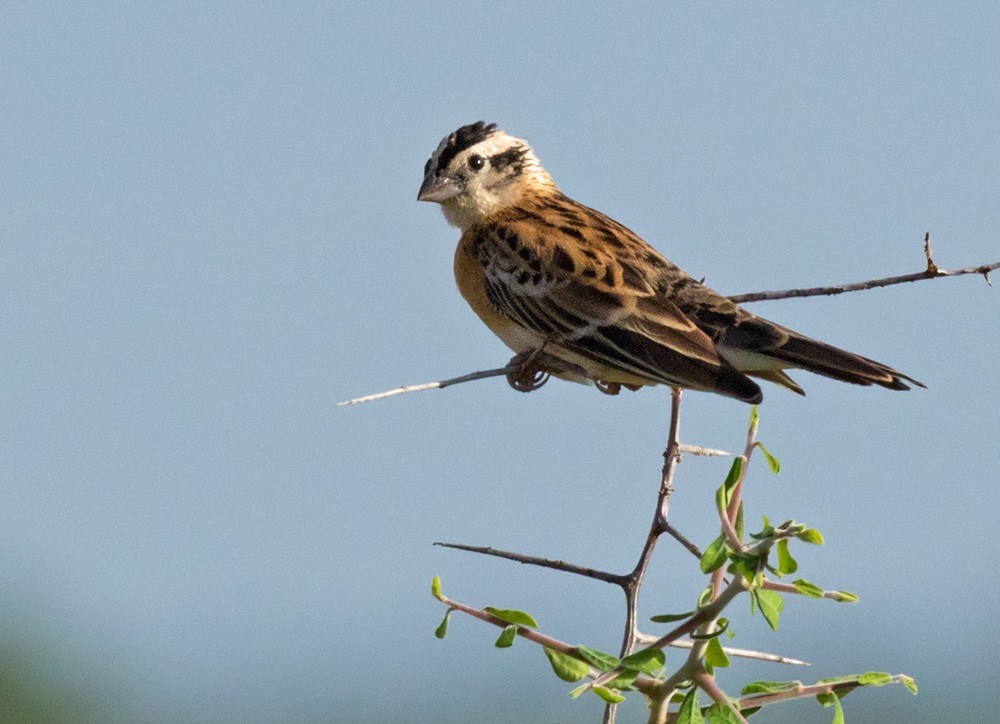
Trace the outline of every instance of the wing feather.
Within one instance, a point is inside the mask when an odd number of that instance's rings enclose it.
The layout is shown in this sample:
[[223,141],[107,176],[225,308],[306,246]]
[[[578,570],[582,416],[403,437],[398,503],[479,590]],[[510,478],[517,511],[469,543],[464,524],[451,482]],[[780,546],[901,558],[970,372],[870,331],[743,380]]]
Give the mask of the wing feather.
[[[719,354],[712,339],[675,304],[657,291],[658,281],[650,278],[638,254],[653,253],[666,264],[670,264],[624,227],[591,210],[578,206],[580,216],[592,215],[589,224],[576,225],[539,223],[546,215],[534,213],[528,218],[514,218],[486,225],[474,236],[473,249],[483,267],[488,298],[498,311],[520,325],[550,339],[556,348],[593,362],[596,369],[612,369],[648,381],[716,391],[750,401],[760,397],[758,386],[735,370]],[[614,233],[616,244],[608,243],[608,233]]]

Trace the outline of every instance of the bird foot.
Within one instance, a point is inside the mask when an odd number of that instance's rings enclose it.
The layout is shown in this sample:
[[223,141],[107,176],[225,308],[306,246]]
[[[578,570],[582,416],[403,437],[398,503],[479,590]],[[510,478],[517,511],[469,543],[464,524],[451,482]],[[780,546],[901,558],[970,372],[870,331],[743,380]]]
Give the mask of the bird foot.
[[506,378],[510,386],[514,389],[521,392],[530,392],[536,390],[545,384],[551,375],[536,365],[539,349],[516,354],[507,365],[518,365],[517,369],[507,373]]
[[601,380],[594,380],[594,383],[597,389],[604,394],[614,396],[620,393],[622,385],[616,382],[608,382]]
[[609,395],[618,395],[623,387],[631,391],[638,391],[643,385],[627,383],[609,382],[602,380],[594,380],[594,383],[598,390],[603,393]]

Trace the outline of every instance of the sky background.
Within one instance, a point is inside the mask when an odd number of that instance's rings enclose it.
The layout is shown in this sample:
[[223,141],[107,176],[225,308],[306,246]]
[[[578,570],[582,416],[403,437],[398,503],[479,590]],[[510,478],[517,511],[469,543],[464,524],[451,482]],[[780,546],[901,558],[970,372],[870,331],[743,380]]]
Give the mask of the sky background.
[[[444,642],[432,635],[444,610],[429,594],[433,575],[463,603],[527,609],[556,638],[615,651],[624,615],[620,591],[598,582],[432,547],[439,540],[495,546],[621,572],[632,568],[653,512],[669,405],[665,387],[610,397],[559,381],[524,396],[497,379],[342,409],[334,403],[356,395],[502,365],[510,356],[457,295],[450,268],[457,235],[434,206],[414,201],[424,162],[444,134],[480,118],[529,140],[564,192],[623,221],[686,270],[725,294],[846,282],[922,270],[925,231],[943,268],[1000,261],[1000,10],[994,3],[717,3],[586,6],[576,3],[350,4],[0,3],[0,675],[17,721],[270,722],[598,722],[597,698],[571,699],[534,645],[495,650],[496,629],[457,615]],[[806,399],[766,385],[760,437],[785,465],[776,478],[756,459],[746,491],[748,521],[802,519],[825,533],[825,547],[794,546],[805,579],[861,595],[859,605],[789,599],[777,635],[741,603],[733,608],[734,644],[811,660],[810,670],[736,661],[720,678],[732,694],[750,679],[806,679],[872,670],[910,673],[922,688],[916,699],[900,687],[856,692],[845,701],[849,722],[984,721],[994,709],[1000,564],[995,553],[1000,290],[968,276],[841,296],[753,304],[753,312],[892,365],[929,385],[911,393],[858,388],[799,373]],[[717,535],[712,498],[729,461],[686,458],[679,468],[670,520],[701,546]],[[685,551],[665,539],[657,550],[640,606],[641,617],[689,609],[705,581]],[[709,394],[685,396],[681,434],[685,442],[735,450],[742,438],[749,408]],[[810,702],[771,708],[754,722],[828,722],[832,713]],[[620,720],[644,721],[642,698],[632,694]]]

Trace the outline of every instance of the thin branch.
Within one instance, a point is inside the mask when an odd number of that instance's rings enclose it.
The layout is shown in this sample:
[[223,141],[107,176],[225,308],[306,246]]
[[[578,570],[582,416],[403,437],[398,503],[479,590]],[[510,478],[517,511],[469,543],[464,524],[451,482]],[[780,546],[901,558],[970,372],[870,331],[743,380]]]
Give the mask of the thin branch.
[[[746,696],[737,700],[737,705],[742,709],[765,706],[765,705],[823,694],[838,694],[843,695],[861,686],[856,680],[847,682],[818,684],[772,693],[763,693]],[[902,683],[909,678],[901,675],[894,675],[890,683]]]
[[[638,634],[638,600],[644,577],[654,549],[659,538],[667,529],[670,499],[677,465],[680,460],[679,441],[680,413],[682,393],[681,388],[672,388],[670,420],[668,430],[667,443],[663,452],[664,462],[655,511],[650,529],[636,565],[626,578],[623,587],[626,599],[626,618],[620,655],[624,657],[631,653]],[[603,724],[615,724],[617,705],[609,702],[605,707]]]
[[678,452],[684,454],[689,454],[697,456],[716,457],[731,457],[732,453],[723,450],[707,448],[700,446],[681,443],[678,446]]
[[[772,580],[773,579],[765,579],[761,584],[763,588],[779,592],[800,595],[805,595],[793,585]],[[844,599],[843,595],[840,591],[828,590],[824,590],[822,597],[833,600],[840,601]]]
[[[554,650],[589,664],[587,660],[579,652],[576,646],[571,645],[542,633],[535,629],[518,625],[517,630],[517,635],[540,645]],[[437,599],[451,609],[457,610],[473,617],[501,628],[509,627],[510,623],[484,610],[477,609],[449,598],[441,594],[436,594]],[[645,693],[651,691],[656,684],[656,680],[647,674],[640,674],[633,683],[638,690]],[[605,674],[591,667],[587,675],[596,678]]]
[[695,544],[678,531],[668,522],[664,521],[663,524],[664,532],[674,538],[696,558],[700,559],[703,554],[702,550]]
[[[741,580],[736,580],[728,585],[715,600],[707,604],[669,632],[654,640],[647,648],[662,648],[692,632],[705,623],[716,619],[721,611],[739,594],[747,590]],[[591,682],[591,686],[602,685],[614,679],[622,670],[619,666],[601,675]],[[683,679],[690,677],[686,667],[682,667],[675,675],[659,685],[666,686],[676,683],[673,679],[679,676]]]
[[742,722],[742,724],[749,724],[746,719],[740,712],[739,708],[733,704],[725,693],[717,684],[711,675],[704,671],[695,675],[694,680],[698,687],[705,691],[714,701],[730,710],[737,722]]
[[398,387],[390,390],[355,398],[337,403],[338,406],[345,406],[367,402],[403,394],[433,389],[443,389],[450,386],[467,382],[510,374],[518,370],[520,365],[509,364],[505,367],[475,372],[440,381]]
[[626,576],[577,565],[560,560],[556,560],[522,554],[494,548],[442,542],[435,542],[433,545],[503,558],[523,564],[543,567],[566,572],[615,584],[621,586],[625,585]]
[[[812,666],[809,662],[781,655],[767,653],[753,650],[722,646],[723,652],[732,657],[758,660],[789,665],[806,666]],[[691,649],[696,642],[686,639],[681,639],[669,643],[672,648]],[[649,644],[656,641],[656,637],[650,634],[640,633],[636,637],[636,642],[642,644]]]
[[928,232],[925,236],[924,252],[927,264],[923,271],[911,274],[869,280],[867,281],[830,286],[749,293],[729,296],[730,300],[738,304],[751,302],[825,295],[836,295],[848,292],[859,291],[930,279],[975,274],[982,275],[987,283],[991,285],[989,277],[990,273],[1000,268],[1000,261],[973,267],[948,270],[941,269],[932,261]]
[[[760,292],[733,295],[728,298],[737,303],[743,303],[799,297],[840,294],[935,278],[975,274],[982,275],[989,285],[989,274],[1000,268],[1000,262],[971,267],[949,270],[940,269],[934,262],[931,256],[929,232],[924,239],[925,270],[917,273],[832,286]],[[368,402],[408,393],[434,389],[442,389],[457,384],[499,376],[509,376],[523,369],[523,362],[516,357],[507,365],[501,368],[474,372],[445,380],[404,386],[339,402],[337,406],[345,406]],[[728,454],[721,451],[696,450],[696,446],[683,446],[690,448],[682,451],[693,454],[710,455]],[[546,368],[557,361],[549,355],[545,355]],[[541,353],[541,348],[534,353]]]
[[[557,570],[623,586],[627,577],[619,574],[615,574],[562,561],[533,556],[487,547],[439,542],[435,542],[433,545],[508,559],[522,564],[531,565]],[[753,659],[785,664],[810,666],[808,662],[785,656],[744,649],[729,647],[722,647],[727,654],[734,657]],[[658,640],[655,636],[638,632],[635,635],[635,643],[648,644]],[[690,649],[694,642],[687,640],[679,640],[668,644],[674,648]]]

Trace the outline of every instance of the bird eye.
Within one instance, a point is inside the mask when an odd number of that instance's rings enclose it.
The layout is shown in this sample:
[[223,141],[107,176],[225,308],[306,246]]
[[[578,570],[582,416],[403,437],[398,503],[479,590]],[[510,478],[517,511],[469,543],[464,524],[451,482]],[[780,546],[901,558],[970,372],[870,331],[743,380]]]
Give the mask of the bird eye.
[[471,169],[475,171],[481,170],[485,164],[485,160],[482,156],[473,154],[475,155],[470,156],[468,160],[468,164]]

